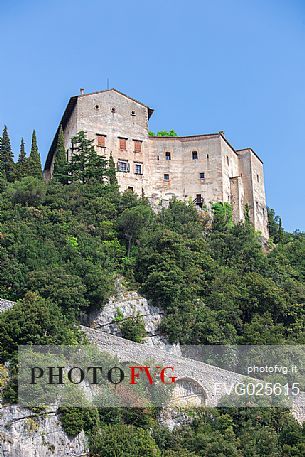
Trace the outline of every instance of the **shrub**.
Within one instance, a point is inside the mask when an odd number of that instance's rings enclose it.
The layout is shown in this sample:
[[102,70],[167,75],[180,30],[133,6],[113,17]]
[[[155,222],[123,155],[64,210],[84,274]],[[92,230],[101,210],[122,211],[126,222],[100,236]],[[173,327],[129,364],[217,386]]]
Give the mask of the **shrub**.
[[97,456],[102,457],[160,457],[160,451],[155,442],[147,430],[142,429],[129,425],[114,425],[110,426],[106,426],[95,430],[90,439],[90,449],[91,453]]
[[63,407],[59,409],[60,415],[60,420],[63,428],[65,432],[68,436],[73,437],[79,434],[83,430],[87,432],[91,431],[94,428],[99,425],[99,414],[97,408],[87,408],[67,407]]
[[123,338],[139,343],[141,343],[146,334],[145,326],[143,317],[139,315],[131,317],[130,317],[126,319],[119,322],[119,327],[121,331]]

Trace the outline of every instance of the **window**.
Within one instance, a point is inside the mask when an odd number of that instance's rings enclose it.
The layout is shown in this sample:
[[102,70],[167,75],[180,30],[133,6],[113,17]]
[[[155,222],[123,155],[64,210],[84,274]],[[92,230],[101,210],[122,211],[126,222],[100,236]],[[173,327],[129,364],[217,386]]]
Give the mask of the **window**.
[[260,178],[258,174],[257,175],[257,182],[260,182]]
[[134,110],[132,111],[131,112],[131,116],[136,116],[136,114]]
[[133,192],[134,188],[132,186],[128,186],[127,190],[131,192]]
[[171,160],[171,153],[169,152],[165,152],[165,159],[167,160]]
[[201,180],[205,179],[205,172],[200,172],[200,179],[203,179]]
[[98,110],[99,110],[99,105],[95,105],[95,109]]
[[134,152],[136,153],[140,153],[141,151],[142,142],[138,140],[134,140]]
[[169,174],[164,174],[164,181],[169,181]]
[[127,144],[127,139],[125,138],[120,138],[119,136],[119,146],[120,150],[126,150]]
[[116,111],[117,110],[113,107],[112,109],[111,107],[111,112],[114,114]]
[[192,160],[197,160],[198,158],[198,152],[196,151],[192,151]]
[[135,164],[135,174],[142,175],[142,164]]
[[229,167],[230,163],[228,155],[226,158],[227,162],[227,164]]
[[202,194],[196,194],[196,198],[195,201],[196,205],[200,207],[201,208],[202,208],[203,200],[202,196],[200,195]]
[[119,160],[117,164],[117,170],[121,172],[129,172],[130,170],[130,166],[128,162],[126,161]]
[[96,135],[97,139],[97,146],[100,147],[105,147],[105,137],[107,136],[100,134],[98,134]]

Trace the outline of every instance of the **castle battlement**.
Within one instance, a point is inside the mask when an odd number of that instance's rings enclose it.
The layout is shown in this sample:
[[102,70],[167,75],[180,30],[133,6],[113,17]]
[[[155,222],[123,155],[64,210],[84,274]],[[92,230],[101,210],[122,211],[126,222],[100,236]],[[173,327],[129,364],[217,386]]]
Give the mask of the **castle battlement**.
[[[146,195],[150,200],[166,202],[173,198],[186,201],[192,200],[199,207],[204,204],[209,207],[213,202],[229,202],[233,208],[233,217],[235,222],[244,221],[245,206],[248,206],[251,221],[264,237],[268,239],[267,217],[263,163],[256,153],[250,148],[235,150],[225,137],[223,132],[208,134],[179,137],[151,137],[148,133],[148,121],[154,111],[146,105],[114,89],[71,97],[61,120],[68,160],[72,154],[71,138],[81,131],[87,132],[87,137],[94,140],[97,152],[109,158],[111,154],[117,166],[117,180],[122,191],[129,189],[140,195]],[[50,178],[52,174],[56,144],[56,134],[47,157],[45,168],[45,177]]]

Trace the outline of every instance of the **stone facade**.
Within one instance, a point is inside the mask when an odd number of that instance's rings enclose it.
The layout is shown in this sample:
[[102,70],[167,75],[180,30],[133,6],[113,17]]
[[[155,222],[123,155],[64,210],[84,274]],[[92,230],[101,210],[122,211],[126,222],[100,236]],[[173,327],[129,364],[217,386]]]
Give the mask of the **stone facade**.
[[[61,121],[64,133],[67,155],[70,159],[73,152],[71,137],[81,130],[87,132],[88,138],[93,139],[98,153],[108,158],[112,155],[117,167],[117,178],[122,191],[129,189],[140,195],[145,195],[153,202],[165,202],[174,197],[186,201],[193,201],[199,208],[204,204],[209,208],[213,202],[227,202],[232,203],[234,222],[243,221],[246,206],[248,207],[251,221],[264,238],[268,238],[267,219],[263,164],[261,160],[251,148],[236,151],[226,139],[223,132],[185,137],[149,137],[148,132],[148,121],[153,111],[145,105],[113,89],[89,94],[83,94],[71,98]],[[56,140],[55,136],[45,164],[45,175],[47,179],[51,177],[53,168]]]

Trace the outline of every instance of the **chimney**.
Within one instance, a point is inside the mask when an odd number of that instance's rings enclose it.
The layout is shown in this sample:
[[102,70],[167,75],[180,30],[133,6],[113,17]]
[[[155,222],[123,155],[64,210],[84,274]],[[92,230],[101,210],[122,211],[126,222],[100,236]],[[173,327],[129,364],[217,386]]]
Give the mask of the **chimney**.
[[80,95],[84,95],[84,88],[80,88]]

